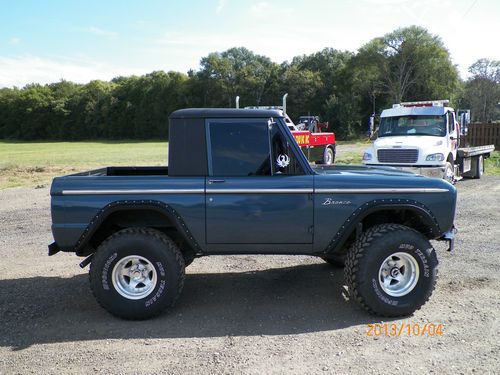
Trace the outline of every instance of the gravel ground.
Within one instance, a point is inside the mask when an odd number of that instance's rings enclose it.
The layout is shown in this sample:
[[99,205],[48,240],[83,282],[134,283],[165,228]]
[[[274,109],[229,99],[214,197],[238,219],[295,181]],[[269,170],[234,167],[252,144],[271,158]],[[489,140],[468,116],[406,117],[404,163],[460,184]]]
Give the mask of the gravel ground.
[[[500,211],[500,177],[487,177],[480,180],[466,180],[458,183],[459,199],[456,224],[459,229],[455,255],[447,254],[444,243],[436,243],[440,264],[440,277],[436,291],[427,305],[409,318],[384,322],[367,314],[344,298],[342,292],[342,272],[312,257],[274,256],[228,256],[197,259],[188,269],[184,292],[175,308],[152,321],[128,322],[113,318],[96,304],[89,290],[87,272],[78,267],[79,258],[68,254],[46,255],[46,245],[51,239],[48,189],[7,189],[0,192],[0,374],[29,373],[122,373],[126,374],[167,373],[261,374],[268,373],[339,373],[362,374],[387,372],[456,374],[463,373],[500,374],[500,298]],[[443,324],[442,336],[368,337],[367,323],[417,324]]]

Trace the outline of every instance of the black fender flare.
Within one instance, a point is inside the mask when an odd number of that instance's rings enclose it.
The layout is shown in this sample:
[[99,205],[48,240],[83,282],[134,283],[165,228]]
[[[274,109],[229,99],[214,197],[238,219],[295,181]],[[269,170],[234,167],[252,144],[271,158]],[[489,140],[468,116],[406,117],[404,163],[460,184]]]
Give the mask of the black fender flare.
[[417,201],[408,199],[377,199],[365,203],[356,209],[347,219],[331,240],[322,254],[332,254],[338,252],[343,246],[353,231],[355,231],[358,224],[369,215],[378,211],[402,209],[413,211],[418,215],[429,229],[428,238],[436,238],[440,237],[442,232],[439,226],[437,219],[429,208],[423,204]]
[[166,216],[174,225],[179,232],[189,244],[196,253],[201,252],[201,248],[184,221],[177,211],[167,204],[156,200],[120,200],[109,203],[98,211],[91,220],[79,238],[71,251],[80,254],[83,249],[87,246],[90,240],[105,220],[113,213],[124,210],[151,210],[156,211]]

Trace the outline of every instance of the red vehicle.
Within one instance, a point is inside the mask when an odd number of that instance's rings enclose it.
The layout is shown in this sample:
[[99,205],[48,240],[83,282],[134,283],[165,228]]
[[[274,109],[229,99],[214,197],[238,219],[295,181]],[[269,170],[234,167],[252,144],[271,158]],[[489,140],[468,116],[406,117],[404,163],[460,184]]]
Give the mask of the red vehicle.
[[[328,123],[321,123],[318,121],[311,121],[309,124],[302,121],[303,117],[301,117],[301,122],[293,128],[289,125],[292,134],[309,161],[313,161],[317,164],[323,164],[330,165],[334,163],[336,151],[335,144],[336,146],[335,134],[332,132],[322,132],[322,129],[326,129],[328,127]],[[305,128],[301,127],[305,124]]]
[[[322,130],[328,128],[328,122],[323,123],[319,122],[318,116],[301,116],[296,126],[286,113],[286,98],[288,94],[283,95],[283,106],[263,106],[245,107],[248,109],[277,109],[282,111],[286,122],[292,134],[303,152],[311,163],[330,165],[334,163],[336,152],[336,141],[334,132],[322,132]],[[236,99],[236,107],[239,108],[239,96]]]

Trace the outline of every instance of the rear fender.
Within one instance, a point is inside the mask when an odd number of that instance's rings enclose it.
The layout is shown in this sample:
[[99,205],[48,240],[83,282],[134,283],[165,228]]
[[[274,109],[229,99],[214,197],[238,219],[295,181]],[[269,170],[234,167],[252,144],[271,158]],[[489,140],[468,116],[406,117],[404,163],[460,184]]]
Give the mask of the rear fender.
[[88,246],[93,236],[110,215],[117,212],[127,210],[150,210],[155,211],[165,216],[169,222],[173,225],[188,244],[190,245],[194,252],[199,253],[202,249],[177,211],[167,204],[159,201],[151,200],[124,200],[110,203],[101,209],[92,219],[76,243],[72,251],[76,252],[79,255],[87,255],[85,250]]

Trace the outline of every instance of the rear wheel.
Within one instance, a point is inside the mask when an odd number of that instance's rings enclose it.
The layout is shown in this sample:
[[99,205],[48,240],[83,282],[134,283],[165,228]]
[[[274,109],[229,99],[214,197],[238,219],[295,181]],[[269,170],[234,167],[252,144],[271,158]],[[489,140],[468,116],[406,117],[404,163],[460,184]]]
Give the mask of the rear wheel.
[[129,228],[115,233],[99,246],[93,258],[90,269],[90,283],[93,293],[99,304],[112,314],[121,318],[138,320],[150,318],[159,314],[168,307],[173,305],[182,291],[185,265],[184,260],[177,246],[171,239],[161,232],[146,228]]
[[483,155],[480,155],[476,157],[474,161],[475,163],[475,171],[474,178],[476,179],[480,179],[482,176],[484,172],[484,160]]
[[334,163],[335,157],[335,153],[332,147],[329,146],[325,148],[323,155],[322,164],[328,165],[332,165]]
[[345,271],[346,283],[348,287],[350,296],[369,312],[379,315],[389,317],[405,316],[411,314],[425,304],[433,292],[437,278],[437,258],[434,250],[428,240],[420,233],[405,226],[394,224],[384,224],[370,228],[354,243],[347,256]]

